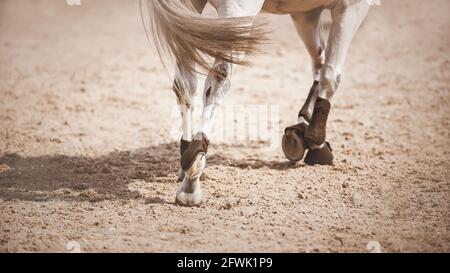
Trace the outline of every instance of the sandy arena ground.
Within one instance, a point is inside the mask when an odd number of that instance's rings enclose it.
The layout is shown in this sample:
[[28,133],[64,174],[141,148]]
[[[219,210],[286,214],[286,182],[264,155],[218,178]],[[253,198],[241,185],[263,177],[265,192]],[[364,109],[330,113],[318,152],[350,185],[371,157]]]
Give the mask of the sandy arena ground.
[[[450,197],[449,193],[450,147],[450,48],[449,23],[450,0],[388,0],[374,8],[353,43],[329,123],[329,136],[336,158],[335,165],[328,167],[310,167],[300,164],[293,166],[287,163],[278,144],[276,151],[260,148],[268,143],[262,141],[212,140],[206,177],[203,186],[205,201],[199,208],[187,208],[174,205],[179,160],[177,138],[181,135],[173,133],[175,96],[171,91],[171,79],[147,43],[141,24],[137,0],[82,0],[81,6],[69,6],[62,0],[2,0],[0,4],[0,252],[94,251],[117,252],[207,252],[214,251],[237,252],[368,252],[368,242],[386,252],[425,252],[450,251]],[[263,49],[266,53],[255,57],[251,68],[238,68],[233,79],[233,90],[226,100],[226,105],[270,105],[279,107],[279,131],[293,123],[312,83],[309,58],[288,16],[264,15],[271,23],[273,41]]]

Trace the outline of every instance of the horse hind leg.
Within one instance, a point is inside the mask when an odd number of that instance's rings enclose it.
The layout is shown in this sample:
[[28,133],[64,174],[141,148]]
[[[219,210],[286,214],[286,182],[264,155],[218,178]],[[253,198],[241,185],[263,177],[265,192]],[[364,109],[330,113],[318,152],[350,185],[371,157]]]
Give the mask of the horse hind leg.
[[176,194],[176,203],[186,206],[191,206],[200,205],[202,198],[202,194],[200,184],[200,177],[206,164],[204,156],[199,153],[194,155],[193,154],[190,159],[188,153],[192,154],[192,147],[196,146],[198,142],[194,137],[193,132],[195,131],[194,116],[196,105],[195,99],[198,95],[197,88],[198,79],[195,73],[187,71],[181,67],[177,66],[173,89],[176,95],[182,118],[182,128],[183,134],[180,143],[181,167],[180,176],[181,184]]
[[[175,79],[173,89],[177,97],[178,104],[180,108],[182,119],[182,128],[183,134],[180,143],[180,158],[181,166],[179,176],[181,183],[179,188],[176,193],[176,197],[175,202],[180,205],[189,206],[199,205],[202,200],[202,195],[200,182],[200,178],[206,163],[204,157],[194,157],[189,164],[189,168],[186,168],[186,153],[195,144],[194,133],[196,130],[194,117],[197,109],[196,105],[198,77],[196,73],[185,69],[177,64]],[[200,14],[205,7],[207,2],[206,0],[192,0],[192,4]]]
[[[188,206],[200,205],[202,196],[200,186],[200,179],[206,165],[206,159],[209,143],[207,136],[212,133],[216,111],[221,106],[226,95],[230,91],[233,65],[225,61],[216,59],[212,69],[209,73],[205,83],[205,87],[203,95],[203,108],[202,119],[200,128],[194,128],[194,136],[181,157],[181,163],[185,176],[181,185],[177,193],[177,203]],[[219,17],[226,18],[231,18],[247,16],[254,16],[260,12],[264,0],[242,1],[241,5],[232,5],[230,9],[228,1],[209,1],[217,10]],[[233,54],[233,51],[228,54]]]
[[177,194],[177,203],[188,206],[198,205],[201,201],[200,179],[206,165],[206,157],[208,150],[209,140],[206,136],[211,134],[213,129],[215,114],[222,103],[225,96],[228,92],[230,88],[230,82],[232,70],[232,65],[226,62],[220,61],[216,61],[205,82],[205,88],[203,96],[203,101],[202,126],[187,145],[181,156],[181,164],[184,175],[183,182]]

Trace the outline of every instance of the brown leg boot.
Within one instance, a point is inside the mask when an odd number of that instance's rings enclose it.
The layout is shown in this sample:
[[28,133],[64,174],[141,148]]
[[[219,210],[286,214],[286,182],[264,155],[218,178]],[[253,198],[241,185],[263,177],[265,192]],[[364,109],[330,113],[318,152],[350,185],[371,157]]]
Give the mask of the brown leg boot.
[[186,171],[190,169],[195,161],[197,156],[198,155],[203,153],[205,155],[207,154],[209,143],[209,141],[205,134],[202,134],[202,135],[201,139],[195,139],[189,144],[187,148],[184,152],[181,157],[181,164],[182,170]]
[[333,163],[334,157],[332,153],[332,149],[329,143],[327,141],[323,146],[322,148],[314,150],[309,150],[305,158],[305,164],[310,165],[332,165]]
[[[326,139],[326,128],[327,122],[331,107],[330,101],[323,99],[319,98],[316,103],[310,125],[305,132],[305,140],[307,141],[310,148],[305,159],[305,163],[309,165],[313,165],[317,164],[322,165],[331,165],[333,162],[333,156],[331,147],[329,143],[325,143]],[[321,147],[319,148],[313,149],[316,147]]]
[[[181,139],[180,142],[180,156],[182,156],[187,149],[191,143],[190,141],[187,141],[183,139]],[[179,177],[179,181],[182,181],[184,178],[185,174],[183,170],[184,169],[180,169]]]

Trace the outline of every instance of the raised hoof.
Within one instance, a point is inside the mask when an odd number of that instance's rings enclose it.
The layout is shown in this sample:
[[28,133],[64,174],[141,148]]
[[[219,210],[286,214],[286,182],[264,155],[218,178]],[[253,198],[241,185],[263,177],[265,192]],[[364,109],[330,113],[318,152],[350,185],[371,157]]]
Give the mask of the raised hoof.
[[327,141],[323,146],[322,148],[313,150],[309,150],[307,154],[305,159],[305,163],[308,165],[332,165],[333,163],[334,158],[330,144]]
[[294,163],[301,161],[303,159],[307,146],[303,136],[303,134],[307,127],[307,123],[301,123],[294,126],[286,128],[285,133],[282,140],[282,148],[285,155],[288,160]]
[[282,143],[282,148],[285,155],[288,160],[295,163],[300,161],[303,159],[305,152],[305,145],[304,138],[299,136],[294,132],[288,132],[283,136]]

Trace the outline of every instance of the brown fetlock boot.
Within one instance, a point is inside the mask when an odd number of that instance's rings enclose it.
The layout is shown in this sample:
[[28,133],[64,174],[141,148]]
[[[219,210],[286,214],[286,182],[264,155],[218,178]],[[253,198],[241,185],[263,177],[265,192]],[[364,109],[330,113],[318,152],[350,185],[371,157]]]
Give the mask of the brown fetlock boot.
[[[328,117],[330,112],[331,106],[330,102],[326,99],[318,98],[314,110],[310,125],[305,132],[305,139],[308,143],[310,149],[307,154],[305,159],[305,163],[309,165],[313,165],[317,164],[322,165],[331,165],[333,162],[334,156],[333,158],[332,150],[330,145],[326,140],[326,130]],[[314,147],[319,147],[317,146],[322,146],[315,150]]]
[[181,164],[182,170],[186,171],[190,169],[194,163],[197,157],[197,155],[202,154],[206,155],[208,150],[209,142],[209,141],[205,134],[202,134],[201,139],[195,139],[191,142],[183,153],[181,157]]
[[305,138],[308,142],[310,146],[314,145],[319,146],[325,143],[326,139],[326,128],[327,122],[331,107],[330,101],[324,99],[318,98],[317,102],[316,102],[313,114],[310,125],[305,132]]
[[187,141],[183,139],[181,139],[180,142],[180,156],[182,156],[187,149],[191,143],[190,141]]
[[[187,141],[182,138],[180,141],[180,154],[181,158],[182,156],[187,149],[191,143],[190,141]],[[179,175],[179,181],[182,181],[184,178],[185,174],[183,170],[184,169],[181,169]]]

